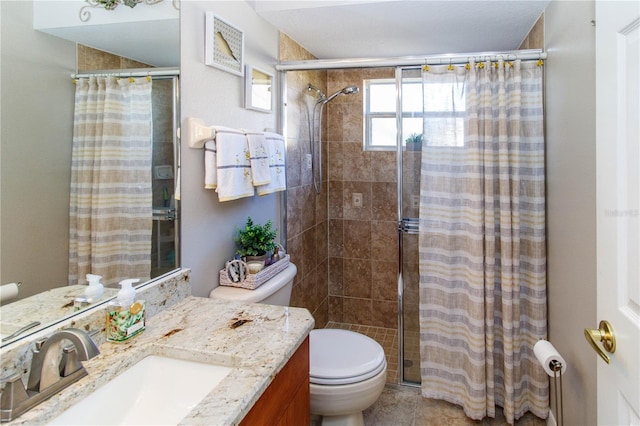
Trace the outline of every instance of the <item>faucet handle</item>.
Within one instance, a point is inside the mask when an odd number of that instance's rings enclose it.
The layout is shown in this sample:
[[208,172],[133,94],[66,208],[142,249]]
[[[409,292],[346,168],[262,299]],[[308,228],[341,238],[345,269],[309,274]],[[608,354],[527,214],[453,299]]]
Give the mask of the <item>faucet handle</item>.
[[78,358],[76,350],[74,346],[70,344],[70,346],[63,347],[62,351],[63,353],[59,367],[61,377],[66,377],[75,372],[83,368],[82,364]]
[[0,381],[4,384],[0,401],[0,406],[3,412],[6,410],[12,410],[12,409],[28,399],[28,395],[24,386],[21,380],[23,374],[19,372]]
[[48,338],[42,338],[35,341],[33,352],[35,353],[39,352],[42,348],[42,346],[46,343],[47,339]]

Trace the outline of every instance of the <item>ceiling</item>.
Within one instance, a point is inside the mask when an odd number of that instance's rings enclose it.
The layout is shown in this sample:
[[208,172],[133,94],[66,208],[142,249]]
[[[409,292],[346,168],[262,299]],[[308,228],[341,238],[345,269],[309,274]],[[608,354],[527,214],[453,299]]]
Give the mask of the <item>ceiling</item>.
[[[244,0],[264,19],[295,40],[319,59],[370,58],[381,58],[459,53],[509,51],[517,49],[551,0],[341,0]],[[175,18],[145,22],[82,26],[63,26],[41,29],[54,35],[157,66],[176,66],[179,62],[179,21],[176,13]]]
[[[56,36],[121,56],[134,59],[140,62],[158,67],[178,67],[180,62],[179,19],[172,19],[118,23],[113,23],[104,25],[82,26],[75,26],[41,29],[43,31]],[[131,40],[137,40],[133,44]]]
[[546,7],[550,0],[408,0],[385,1],[381,0],[335,1],[325,0],[295,1],[247,0],[260,16],[295,40],[319,59],[372,58],[415,56],[456,53],[508,51],[517,49]]

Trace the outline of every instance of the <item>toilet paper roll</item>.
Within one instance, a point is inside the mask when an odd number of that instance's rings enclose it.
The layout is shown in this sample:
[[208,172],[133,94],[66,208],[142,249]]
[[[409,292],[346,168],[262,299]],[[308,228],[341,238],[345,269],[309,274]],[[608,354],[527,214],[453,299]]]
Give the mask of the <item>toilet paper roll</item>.
[[0,303],[4,303],[16,298],[18,294],[18,284],[14,283],[4,285],[0,286]]
[[567,365],[564,359],[550,342],[545,340],[539,340],[534,346],[534,354],[548,375],[554,378],[553,362],[557,361],[561,363],[562,367],[560,371],[561,375],[565,373]]

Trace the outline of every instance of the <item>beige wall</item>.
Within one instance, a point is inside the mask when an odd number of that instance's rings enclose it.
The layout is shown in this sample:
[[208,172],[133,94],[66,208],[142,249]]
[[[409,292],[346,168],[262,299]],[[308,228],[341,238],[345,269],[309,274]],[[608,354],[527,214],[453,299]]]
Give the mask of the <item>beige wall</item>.
[[[252,111],[244,108],[244,78],[204,64],[205,12],[212,11],[226,21],[245,31],[245,63],[275,74],[274,65],[277,61],[278,49],[278,31],[257,15],[247,2],[231,1],[183,1],[181,5],[180,19],[181,29],[181,113],[183,130],[187,116],[200,118],[208,125],[219,125],[237,128],[261,130],[266,128],[277,129],[277,114]],[[280,194],[272,194],[262,197],[257,196],[221,203],[214,191],[204,189],[204,158],[202,149],[189,149],[184,138],[181,142],[181,162],[182,266],[192,268],[192,291],[195,296],[207,296],[212,289],[218,285],[219,273],[225,262],[233,257],[236,249],[234,238],[239,227],[244,225],[248,215],[260,224],[272,219],[275,225],[279,223]],[[273,93],[279,93],[276,86]]]
[[552,1],[545,12],[545,46],[548,56],[545,66],[547,173],[549,339],[567,361],[568,369],[563,378],[564,418],[566,425],[590,425],[596,422],[596,356],[584,339],[583,328],[596,326],[596,244],[595,167],[595,29],[590,22],[594,17],[594,1]]
[[65,285],[68,280],[68,242],[69,188],[74,91],[70,76],[75,71],[76,55],[74,43],[35,31],[32,27],[32,3],[24,1],[1,1],[0,5],[2,22],[1,70],[2,88],[1,104],[2,116],[1,143],[1,251],[0,284],[21,281],[20,297],[25,297],[55,286]]

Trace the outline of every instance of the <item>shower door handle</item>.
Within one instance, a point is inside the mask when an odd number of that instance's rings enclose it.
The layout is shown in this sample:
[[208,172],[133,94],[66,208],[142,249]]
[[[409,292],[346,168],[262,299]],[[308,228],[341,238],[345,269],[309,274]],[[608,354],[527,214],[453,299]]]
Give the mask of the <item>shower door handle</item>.
[[411,234],[419,234],[419,218],[402,218],[398,223],[398,230],[401,232]]

